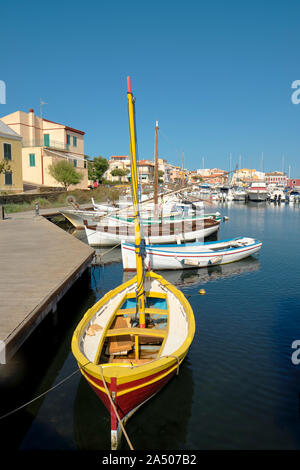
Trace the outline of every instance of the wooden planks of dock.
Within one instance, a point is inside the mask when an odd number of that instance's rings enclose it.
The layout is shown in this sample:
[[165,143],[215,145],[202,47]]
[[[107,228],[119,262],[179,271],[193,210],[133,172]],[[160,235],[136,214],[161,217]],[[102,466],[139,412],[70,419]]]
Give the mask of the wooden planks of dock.
[[56,305],[59,300],[90,264],[94,254],[94,250],[85,244],[42,217],[24,213],[24,217],[20,214],[16,218],[10,217],[0,221],[0,251],[1,255],[0,268],[0,363],[5,363],[19,348],[35,328],[49,312],[56,310]]

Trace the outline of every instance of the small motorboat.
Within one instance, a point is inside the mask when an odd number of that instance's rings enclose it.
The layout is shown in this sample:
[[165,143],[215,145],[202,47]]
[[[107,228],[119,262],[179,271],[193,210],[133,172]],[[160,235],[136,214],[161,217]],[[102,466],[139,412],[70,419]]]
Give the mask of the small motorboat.
[[296,203],[300,201],[300,192],[296,190],[292,190],[289,194],[289,203]]

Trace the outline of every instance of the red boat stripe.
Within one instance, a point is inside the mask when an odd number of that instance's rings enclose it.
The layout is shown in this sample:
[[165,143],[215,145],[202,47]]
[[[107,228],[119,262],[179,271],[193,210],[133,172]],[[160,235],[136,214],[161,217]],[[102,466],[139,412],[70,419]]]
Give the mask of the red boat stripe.
[[[172,368],[175,367],[173,363],[171,366],[161,371],[151,375],[144,377],[144,378],[132,381],[122,384],[117,384],[117,392],[118,392],[144,384],[154,379],[160,375],[164,374]],[[105,388],[101,379],[98,379],[89,374],[85,371],[85,373],[89,378],[89,379],[97,385],[103,388]]]

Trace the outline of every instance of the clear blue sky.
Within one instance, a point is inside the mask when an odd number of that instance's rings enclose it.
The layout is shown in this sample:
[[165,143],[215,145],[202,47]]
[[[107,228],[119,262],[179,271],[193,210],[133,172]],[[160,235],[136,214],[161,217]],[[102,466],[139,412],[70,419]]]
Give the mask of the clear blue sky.
[[204,166],[229,169],[231,152],[233,168],[241,155],[242,167],[262,168],[261,155],[263,151],[263,170],[282,170],[283,154],[285,171],[291,165],[291,176],[300,176],[300,106],[291,103],[292,82],[300,78],[300,1],[257,0],[247,1],[224,0],[206,1],[197,0],[105,1],[54,1],[50,3],[36,2],[1,2],[1,60],[0,79],[5,81],[7,89],[6,104],[0,104],[0,116],[19,110],[28,111],[32,106],[39,115],[39,98],[48,103],[43,109],[44,117],[86,131],[85,153],[91,156],[101,155],[108,158],[112,155],[129,154],[126,84],[127,75],[131,76],[136,105],[139,158],[153,158],[155,120],[159,120],[159,154],[171,163],[180,164],[183,148],[185,153],[185,166],[190,169],[201,168],[205,156]]

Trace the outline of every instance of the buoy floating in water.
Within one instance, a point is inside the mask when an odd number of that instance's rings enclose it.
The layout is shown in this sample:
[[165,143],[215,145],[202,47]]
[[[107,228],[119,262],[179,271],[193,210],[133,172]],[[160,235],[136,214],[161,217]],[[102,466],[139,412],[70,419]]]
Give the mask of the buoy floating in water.
[[199,292],[200,295],[205,295],[206,293],[207,292],[203,289],[200,289]]

